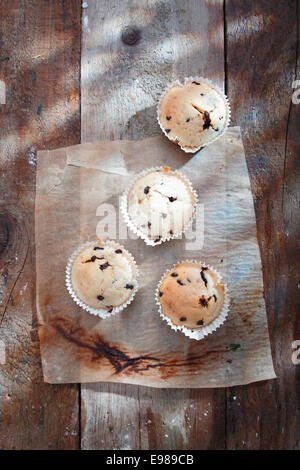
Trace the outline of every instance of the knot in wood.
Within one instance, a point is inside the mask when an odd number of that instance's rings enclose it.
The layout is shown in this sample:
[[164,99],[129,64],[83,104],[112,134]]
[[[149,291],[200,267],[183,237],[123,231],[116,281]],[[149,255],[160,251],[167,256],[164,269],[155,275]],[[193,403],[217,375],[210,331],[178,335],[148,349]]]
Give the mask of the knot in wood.
[[123,31],[121,35],[121,38],[124,43],[128,45],[133,45],[137,43],[140,40],[141,36],[140,30],[135,27],[126,27]]

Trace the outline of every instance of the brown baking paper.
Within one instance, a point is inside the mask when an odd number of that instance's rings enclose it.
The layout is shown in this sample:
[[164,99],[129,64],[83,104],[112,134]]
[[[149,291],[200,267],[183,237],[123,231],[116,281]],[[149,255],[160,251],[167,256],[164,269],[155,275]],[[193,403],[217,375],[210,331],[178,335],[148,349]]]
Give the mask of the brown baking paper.
[[[103,141],[38,153],[36,207],[37,308],[43,369],[45,381],[55,383],[105,381],[130,383],[158,387],[219,387],[243,384],[275,377],[271,355],[264,299],[260,256],[256,236],[256,225],[252,198],[242,142],[239,128],[235,127],[214,143],[193,156],[188,155],[162,136],[140,141]],[[136,174],[149,167],[168,165],[183,172],[191,181],[199,196],[198,212],[192,228],[182,239],[173,240],[155,247],[147,246],[142,239],[126,239],[127,228],[119,212],[119,197],[133,180]],[[140,288],[132,304],[120,313],[108,319],[103,320],[80,309],[68,294],[65,284],[65,270],[68,259],[78,245],[88,240],[93,240],[109,228],[107,235],[123,244],[133,255],[140,269],[139,283]],[[212,265],[220,272],[230,291],[231,305],[227,321],[213,334],[200,341],[191,340],[179,332],[174,332],[159,316],[154,296],[156,286],[163,273],[177,261],[185,259],[198,259]],[[197,227],[197,241],[193,240]]]

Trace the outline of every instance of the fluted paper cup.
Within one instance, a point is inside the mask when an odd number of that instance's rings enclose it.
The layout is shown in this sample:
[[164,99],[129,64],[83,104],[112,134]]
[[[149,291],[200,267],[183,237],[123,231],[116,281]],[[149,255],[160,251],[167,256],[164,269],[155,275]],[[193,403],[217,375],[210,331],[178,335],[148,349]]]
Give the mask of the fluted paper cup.
[[99,309],[94,308],[86,304],[81,300],[77,296],[73,288],[71,278],[71,272],[73,263],[76,258],[82,250],[89,246],[91,246],[99,243],[99,240],[87,242],[74,251],[68,260],[66,268],[66,286],[69,293],[76,304],[86,311],[103,319],[108,318],[115,314],[120,312],[128,306],[133,300],[139,287],[138,284],[137,279],[139,272],[135,261],[131,253],[118,243],[114,241],[110,240],[100,241],[103,246],[107,245],[117,249],[121,249],[126,255],[131,262],[134,269],[136,284],[132,290],[130,298],[125,302],[119,306],[114,307],[110,312],[108,310],[99,308]]
[[198,264],[202,266],[205,266],[214,271],[218,276],[218,284],[222,279],[222,278],[218,271],[212,266],[201,261],[193,260],[182,260],[184,261],[177,262],[169,269],[163,274],[158,284],[157,288],[155,292],[155,301],[158,308],[159,313],[162,319],[175,331],[179,331],[189,338],[196,340],[200,340],[204,338],[208,335],[213,333],[224,323],[228,316],[230,302],[230,298],[228,289],[226,284],[222,281],[223,286],[224,284],[224,303],[221,311],[217,318],[216,318],[209,324],[200,328],[194,329],[190,329],[184,326],[179,326],[175,325],[169,317],[163,314],[162,308],[161,304],[159,300],[159,293],[161,286],[163,280],[168,272],[172,271],[178,265],[185,262]]
[[128,210],[128,198],[129,192],[138,179],[144,176],[153,171],[159,171],[164,170],[165,167],[153,167],[145,170],[138,174],[135,178],[130,186],[124,192],[121,198],[121,204],[120,209],[124,219],[127,225],[133,233],[143,240],[146,244],[150,246],[154,246],[159,245],[164,242],[181,237],[190,227],[195,217],[196,213],[196,209],[198,201],[198,197],[196,192],[193,188],[190,180],[179,171],[175,170],[171,170],[172,173],[179,176],[187,185],[191,193],[194,197],[194,199],[192,215],[188,221],[185,226],[183,226],[181,231],[175,234],[175,233],[166,237],[163,237],[156,241],[150,238],[137,227],[129,215]]
[[[198,151],[202,148],[207,146],[214,142],[225,133],[230,123],[231,113],[230,104],[228,99],[219,86],[218,86],[208,79],[203,77],[186,77],[183,82],[183,83],[178,80],[176,80],[171,83],[166,87],[159,100],[157,107],[157,120],[160,127],[165,136],[171,141],[179,145],[181,149],[187,153],[194,153]],[[173,86],[178,85],[182,87],[186,85],[188,81],[196,81],[204,83],[208,85],[212,88],[216,90],[223,99],[226,105],[227,113],[225,124],[223,128],[220,132],[217,132],[215,136],[207,142],[197,147],[184,147],[178,144],[180,138],[176,136],[170,136],[165,130],[161,123],[160,118],[161,111],[160,110],[160,106],[165,95],[167,91],[171,89]]]

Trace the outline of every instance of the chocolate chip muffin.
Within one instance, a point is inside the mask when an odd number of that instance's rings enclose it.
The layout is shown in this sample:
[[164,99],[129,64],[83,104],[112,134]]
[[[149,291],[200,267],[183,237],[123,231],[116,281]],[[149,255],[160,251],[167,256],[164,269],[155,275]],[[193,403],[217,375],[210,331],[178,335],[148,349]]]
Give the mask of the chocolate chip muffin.
[[129,191],[125,204],[127,205],[126,209],[130,223],[134,228],[140,237],[154,245],[174,237],[182,233],[192,219],[195,213],[196,195],[187,179],[177,171],[173,171],[168,167],[157,169],[152,169],[136,179]]
[[161,100],[158,107],[158,117],[159,123],[166,136],[171,140],[177,142],[182,149],[188,152],[193,152],[210,143],[222,134],[228,125],[230,118],[230,110],[228,102],[225,96],[219,89],[203,79],[195,80],[186,79],[184,85],[178,84],[174,85],[166,91]]
[[173,325],[178,326],[183,326],[188,329],[194,330],[203,328],[211,324],[220,314],[224,306],[225,290],[224,284],[220,282],[218,273],[213,269],[196,262],[185,261],[176,265],[173,269],[165,274],[159,286],[157,294],[157,299],[161,307],[162,314],[170,319]]
[[122,246],[114,242],[105,242],[97,241],[85,245],[74,258],[69,269],[70,286],[76,298],[86,306],[88,311],[97,310],[104,310],[110,314],[114,309],[119,309],[130,301],[138,287],[137,280],[137,269],[133,258],[129,252]]

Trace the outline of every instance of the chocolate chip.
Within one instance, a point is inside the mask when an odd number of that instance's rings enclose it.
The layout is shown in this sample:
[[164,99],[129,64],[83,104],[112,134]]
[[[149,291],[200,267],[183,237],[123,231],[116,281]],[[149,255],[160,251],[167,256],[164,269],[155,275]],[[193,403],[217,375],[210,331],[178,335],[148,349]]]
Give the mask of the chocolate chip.
[[170,197],[169,196],[169,201],[172,202],[176,201],[177,199],[178,198]]
[[165,132],[168,133],[172,130],[170,129],[165,129]]
[[173,231],[171,229],[169,232],[170,235],[173,235]]
[[196,81],[191,82],[196,85],[200,85],[200,83]]
[[126,284],[125,288],[128,289],[132,290],[134,287],[134,285],[130,284]]
[[203,270],[200,272],[201,276],[201,277],[205,285],[206,288],[208,283],[207,279],[204,274]]
[[116,251],[115,249],[115,253],[120,254],[122,253],[122,250],[121,249],[117,249]]
[[190,118],[188,118],[187,117],[186,122],[189,122],[190,120]]
[[178,280],[177,281],[177,282],[179,285],[184,286],[184,284],[180,279]]
[[151,186],[146,186],[144,189],[144,193],[147,194],[149,193],[150,187]]
[[107,308],[109,313],[111,313],[113,309],[113,306],[109,306],[105,307]]
[[215,294],[213,295],[215,302],[217,302],[217,296]]
[[203,320],[199,320],[198,322],[197,320],[197,325],[203,325],[204,321],[203,323]]
[[219,120],[222,120],[223,118],[223,116],[219,117]]
[[108,262],[105,263],[100,265],[99,267],[102,271],[110,266]]
[[214,128],[214,129],[216,132],[219,131],[219,128]]
[[202,266],[202,271],[208,270],[208,267],[204,266],[203,268]]
[[204,307],[208,307],[208,302],[204,296],[203,295],[200,299],[199,297],[199,303]]
[[186,280],[190,283],[191,283],[191,281],[188,277]]
[[203,117],[204,115],[203,119],[204,121],[203,126],[203,130],[208,129],[209,129],[210,125],[211,125],[211,121],[209,113],[206,111],[205,110]]
[[180,321],[183,322],[187,320],[187,318],[185,317],[180,317]]
[[161,236],[159,236],[153,241],[156,243],[160,241],[161,240]]
[[167,214],[165,213],[163,213],[161,214],[163,219],[167,218]]
[[97,298],[99,300],[104,300],[104,297],[102,295],[98,295]]
[[204,96],[204,94],[202,93],[199,94],[202,96]]
[[168,121],[171,120],[171,116],[166,116],[166,118]]
[[96,246],[98,247],[94,247],[94,250],[104,250],[104,247],[100,247]]
[[159,291],[159,297],[162,297],[163,296],[163,292],[161,291]]
[[97,257],[95,255],[93,256],[89,259],[85,261],[85,263],[94,262],[95,261]]
[[151,227],[151,223],[149,221],[148,223],[148,227],[150,230]]
[[170,274],[172,275],[170,276],[174,277],[178,277],[178,274],[175,272],[174,272]]

